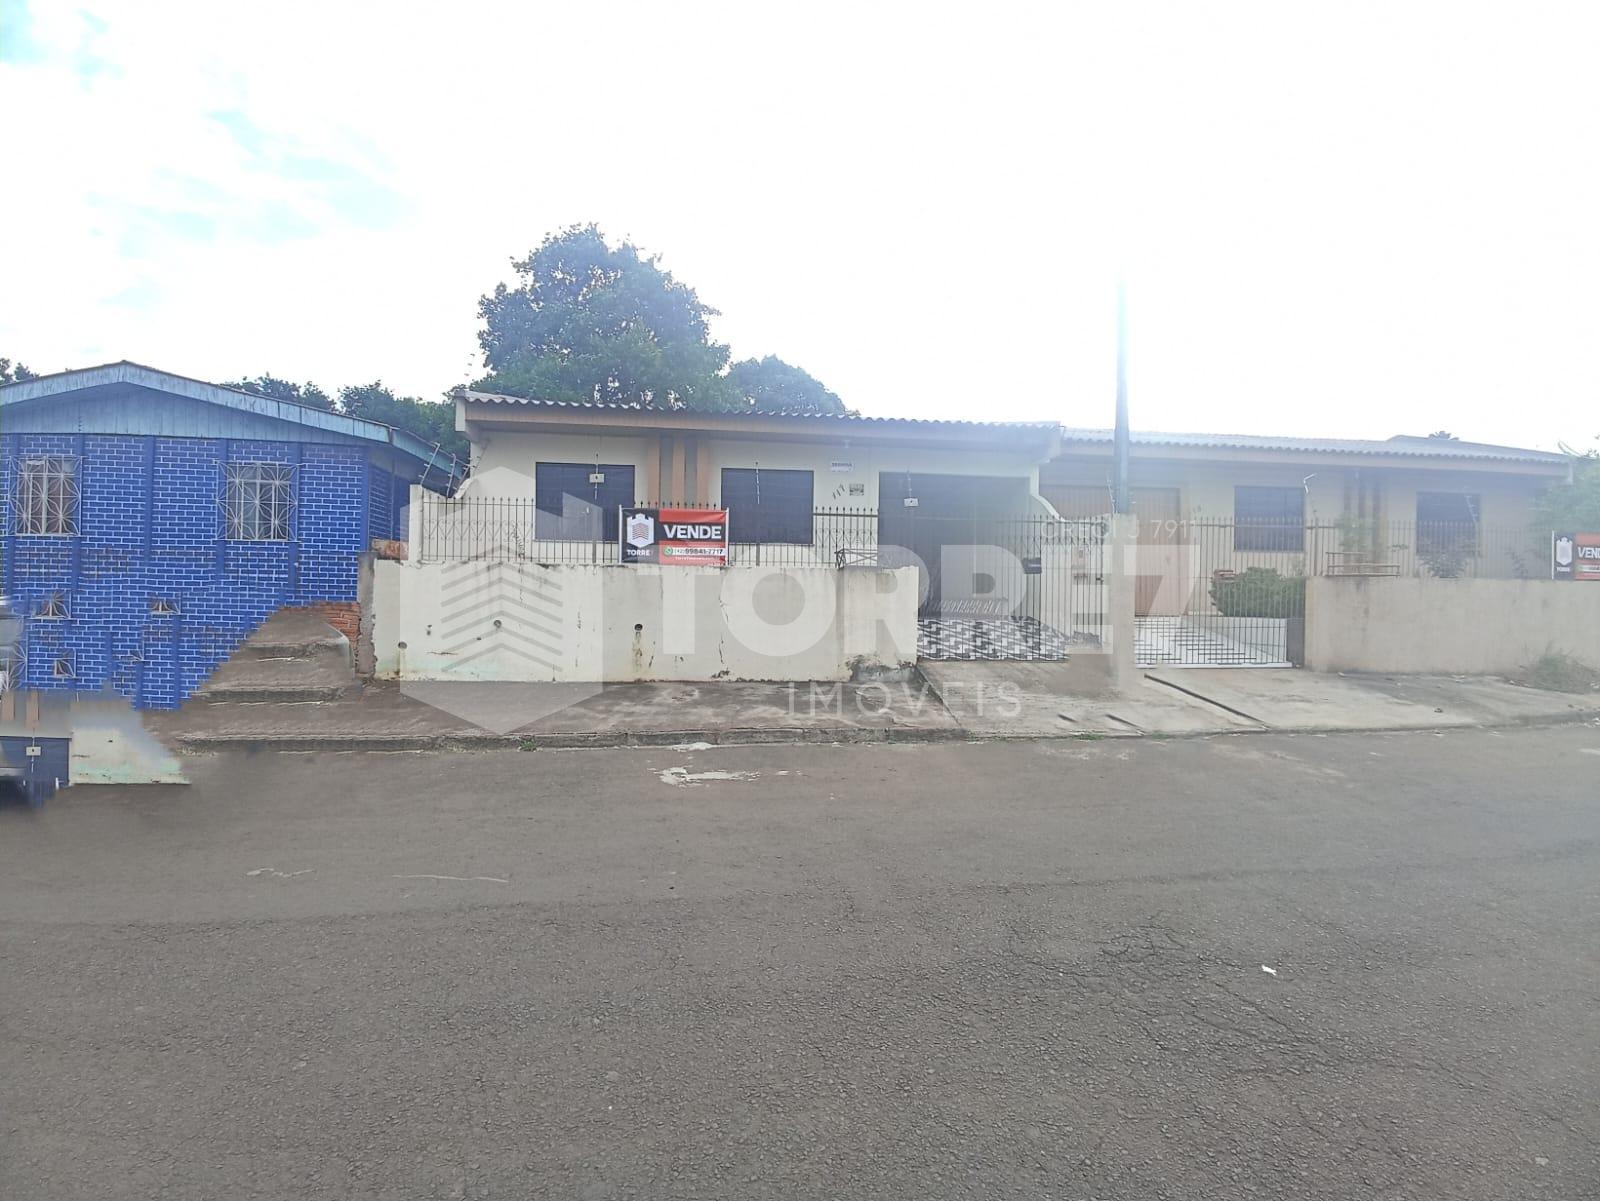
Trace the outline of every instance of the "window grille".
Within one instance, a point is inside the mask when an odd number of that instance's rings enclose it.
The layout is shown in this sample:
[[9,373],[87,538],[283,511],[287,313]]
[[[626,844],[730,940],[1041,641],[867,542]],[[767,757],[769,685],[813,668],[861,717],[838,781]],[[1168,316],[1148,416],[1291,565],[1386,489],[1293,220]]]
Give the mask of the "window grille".
[[66,619],[70,617],[70,610],[67,594],[63,592],[54,592],[40,601],[36,614],[39,619]]
[[223,504],[227,539],[237,541],[287,541],[291,539],[293,496],[293,469],[291,465],[271,463],[228,463],[225,469]]
[[23,459],[18,465],[14,499],[16,533],[20,535],[53,536],[75,536],[78,532],[79,487],[77,460],[64,456],[35,456]]

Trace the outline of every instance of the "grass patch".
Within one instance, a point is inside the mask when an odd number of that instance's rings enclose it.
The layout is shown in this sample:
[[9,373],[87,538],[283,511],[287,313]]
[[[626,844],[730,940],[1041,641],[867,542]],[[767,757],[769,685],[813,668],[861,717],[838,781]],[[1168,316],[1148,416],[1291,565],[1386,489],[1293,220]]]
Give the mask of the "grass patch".
[[1586,693],[1600,689],[1600,672],[1572,656],[1561,652],[1547,651],[1519,674],[1515,681],[1531,688],[1568,693]]

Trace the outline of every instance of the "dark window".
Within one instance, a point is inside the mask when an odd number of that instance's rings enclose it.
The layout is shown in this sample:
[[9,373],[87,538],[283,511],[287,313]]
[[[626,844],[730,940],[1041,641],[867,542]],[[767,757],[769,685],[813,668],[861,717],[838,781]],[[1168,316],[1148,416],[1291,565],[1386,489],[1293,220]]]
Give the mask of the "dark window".
[[536,502],[535,536],[541,540],[617,541],[619,507],[635,505],[634,468],[630,465],[539,462],[536,466],[535,484]]
[[1416,550],[1421,556],[1454,552],[1475,553],[1479,536],[1480,497],[1475,494],[1436,492],[1418,492],[1416,512]]
[[721,505],[729,510],[729,536],[734,543],[781,543],[807,545],[812,544],[813,500],[813,472],[801,470],[723,468],[721,475]]
[[1302,552],[1304,545],[1304,488],[1297,487],[1236,486],[1234,502],[1234,550],[1252,552]]

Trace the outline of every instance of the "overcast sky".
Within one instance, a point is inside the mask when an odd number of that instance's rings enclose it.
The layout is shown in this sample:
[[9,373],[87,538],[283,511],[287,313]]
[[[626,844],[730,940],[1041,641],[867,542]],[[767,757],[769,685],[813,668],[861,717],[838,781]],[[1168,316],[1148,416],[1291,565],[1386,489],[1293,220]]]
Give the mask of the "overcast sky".
[[1600,20],[1592,3],[971,4],[551,3],[58,3],[0,0],[0,112],[5,115],[0,352],[42,371],[125,358],[211,380],[267,372],[333,387],[375,378],[430,398],[477,373],[475,302],[551,229],[589,220],[652,251],[723,314],[715,329],[739,357],[775,353],[807,369],[869,414],[1111,421],[1114,279],[1129,280],[1134,425],[1152,429],[1374,436],[1448,429],[1465,438],[1534,445],[1591,444],[1600,431]]

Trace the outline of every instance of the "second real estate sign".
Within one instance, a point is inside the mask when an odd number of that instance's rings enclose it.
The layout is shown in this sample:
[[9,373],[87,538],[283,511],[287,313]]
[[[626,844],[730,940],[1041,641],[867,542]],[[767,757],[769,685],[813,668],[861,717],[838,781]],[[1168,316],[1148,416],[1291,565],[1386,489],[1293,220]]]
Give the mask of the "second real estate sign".
[[622,507],[620,517],[621,562],[625,564],[669,564],[693,566],[726,566],[728,550],[728,510],[708,508],[652,508]]
[[1552,575],[1554,579],[1576,581],[1600,581],[1600,532],[1581,533],[1558,533],[1554,535],[1552,547]]

